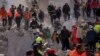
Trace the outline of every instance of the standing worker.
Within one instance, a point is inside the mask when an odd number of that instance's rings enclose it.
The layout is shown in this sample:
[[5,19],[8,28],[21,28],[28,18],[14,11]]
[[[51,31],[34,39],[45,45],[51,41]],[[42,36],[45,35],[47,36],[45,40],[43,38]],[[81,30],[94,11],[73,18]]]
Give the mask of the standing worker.
[[17,25],[18,30],[20,27],[20,23],[21,21],[20,16],[21,16],[18,9],[17,9],[15,13],[15,21]]
[[12,14],[12,19],[14,19],[15,11],[16,7],[13,5],[12,4],[10,9]]
[[27,7],[24,13],[24,17],[25,23],[25,30],[28,30],[29,26],[30,14],[29,9]]
[[4,5],[2,8],[1,6],[0,13],[2,21],[2,24],[4,28],[7,24],[7,10],[6,12]]
[[9,31],[12,25],[13,13],[12,15],[11,9],[9,9],[8,14],[8,23],[9,27],[8,29]]

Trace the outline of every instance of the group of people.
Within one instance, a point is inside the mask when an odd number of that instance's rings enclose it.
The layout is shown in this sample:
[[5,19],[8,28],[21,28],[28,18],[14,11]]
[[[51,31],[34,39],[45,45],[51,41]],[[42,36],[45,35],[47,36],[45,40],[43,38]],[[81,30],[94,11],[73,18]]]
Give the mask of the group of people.
[[[14,20],[16,24],[18,29],[19,29],[21,24],[23,23],[21,23],[24,19],[25,25],[24,23],[25,27],[24,26],[25,30],[28,30],[29,26],[29,24],[32,24],[30,23],[31,17],[32,17],[36,18],[32,20],[35,21],[36,21],[38,17],[42,23],[44,20],[44,13],[41,9],[38,14],[37,14],[35,10],[31,9],[31,11],[27,6],[26,8],[22,5],[20,3],[18,7],[17,7],[13,5],[10,6],[12,7],[7,10],[6,11],[5,6],[2,6],[0,9],[0,18],[2,22],[2,26],[7,28],[10,30],[12,26],[13,22],[12,24],[13,20]],[[37,15],[38,15],[38,16],[37,17]],[[7,27],[7,26],[8,26],[9,27]]]
[[[78,20],[78,19],[81,15],[83,15],[83,18],[86,15],[89,18],[92,17],[92,15],[93,15],[93,17],[94,19],[98,19],[98,15],[99,15],[99,13],[98,10],[100,10],[100,3],[99,3],[99,0],[87,0],[87,2],[83,1],[82,2],[79,2],[78,0],[74,0],[74,7],[73,7],[74,15],[76,19]],[[65,5],[63,5],[63,7],[59,7],[56,9],[56,6],[53,5],[53,4],[50,4],[47,9],[48,9],[48,13],[49,13],[51,20],[52,23],[58,18],[60,21],[61,15],[63,15],[63,16],[65,20],[69,20],[70,19],[70,14],[71,14],[71,7],[69,6],[68,3],[65,3]],[[93,10],[93,14],[91,14]],[[63,13],[63,14],[62,14]]]

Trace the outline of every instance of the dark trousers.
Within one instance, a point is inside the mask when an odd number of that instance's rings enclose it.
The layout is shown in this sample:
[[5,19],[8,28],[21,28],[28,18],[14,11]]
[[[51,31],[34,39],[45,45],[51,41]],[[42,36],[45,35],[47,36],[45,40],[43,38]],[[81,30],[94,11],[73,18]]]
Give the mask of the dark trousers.
[[21,18],[20,17],[16,17],[15,21],[17,25],[17,28],[20,28]]
[[56,19],[56,16],[55,15],[51,15],[51,23],[53,24]]
[[88,42],[88,46],[90,50],[94,51],[96,47],[95,48],[96,43],[94,42]]
[[90,17],[91,13],[91,9],[87,9],[86,12],[87,17]]
[[93,10],[93,14],[96,19],[96,10],[98,9],[94,8]]
[[64,13],[64,17],[65,21],[67,18],[69,21],[70,17],[70,15],[71,14],[67,13],[65,15]]
[[44,18],[39,18],[40,22],[44,22]]
[[80,12],[78,11],[74,11],[75,17],[77,21],[79,17],[80,16]]
[[9,29],[10,29],[12,25],[12,21],[13,17],[8,17],[8,21]]
[[25,20],[25,30],[28,30],[29,24],[29,20]]
[[66,50],[69,49],[69,45],[70,47],[69,42],[68,40],[61,40],[62,48],[62,50]]
[[85,8],[83,6],[82,10],[83,18],[85,14]]
[[5,26],[7,25],[7,19],[3,19],[2,21],[2,25]]

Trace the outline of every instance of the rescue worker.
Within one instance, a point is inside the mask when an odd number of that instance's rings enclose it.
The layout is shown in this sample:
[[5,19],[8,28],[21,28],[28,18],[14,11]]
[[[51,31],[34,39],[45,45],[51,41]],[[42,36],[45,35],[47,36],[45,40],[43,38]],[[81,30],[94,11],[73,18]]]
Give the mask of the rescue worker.
[[2,24],[4,28],[7,24],[7,11],[6,11],[4,6],[3,5],[0,9],[0,13],[2,21]]
[[68,4],[69,3],[65,3],[65,5],[64,5],[62,10],[64,15],[64,20],[68,19],[69,21],[70,17],[70,8]]
[[97,34],[98,33],[100,32],[100,25],[98,24],[97,23],[94,27],[94,32],[95,30]]
[[21,16],[19,12],[21,12],[17,9],[15,13],[15,21],[17,25],[18,30],[20,27],[21,20],[20,16]]
[[12,15],[12,19],[14,19],[15,11],[16,7],[13,5],[11,5],[11,9],[10,7]]
[[32,51],[27,51],[26,54],[26,56],[34,56],[34,52]]
[[28,30],[29,26],[30,17],[31,17],[30,13],[28,8],[26,8],[25,12],[24,10],[24,14],[25,26],[25,30]]
[[65,26],[64,26],[62,30],[61,31],[60,35],[60,39],[62,46],[62,48],[63,52],[66,48],[66,50],[69,49],[70,44],[69,43],[69,39],[70,35],[71,35],[69,30],[67,30]]
[[43,53],[40,47],[40,44],[35,43],[33,46],[34,56],[42,56],[43,54]]
[[82,45],[78,45],[76,48],[69,53],[69,56],[87,56],[86,53],[86,52],[83,47]]
[[23,9],[24,9],[22,5],[20,3],[19,6],[17,9],[18,10],[20,15],[20,19],[24,18],[23,17]]
[[39,36],[35,39],[35,43],[42,45],[43,40],[41,36]]
[[8,14],[8,24],[9,26],[8,30],[10,30],[12,25],[13,16],[14,16],[11,11],[11,9],[9,9]]

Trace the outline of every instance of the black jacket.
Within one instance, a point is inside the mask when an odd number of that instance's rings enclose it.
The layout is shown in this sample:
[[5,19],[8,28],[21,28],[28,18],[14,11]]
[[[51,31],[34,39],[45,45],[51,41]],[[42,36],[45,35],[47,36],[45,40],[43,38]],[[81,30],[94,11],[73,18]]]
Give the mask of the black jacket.
[[61,9],[57,9],[56,12],[56,14],[58,18],[61,17]]
[[62,10],[64,14],[68,14],[70,11],[70,9],[69,5],[64,5]]
[[42,11],[40,11],[38,15],[39,19],[43,19],[44,17],[44,12]]
[[70,31],[69,31],[65,29],[63,29],[62,31],[61,29],[60,38],[62,40],[66,40],[64,39],[68,40],[71,34]]

